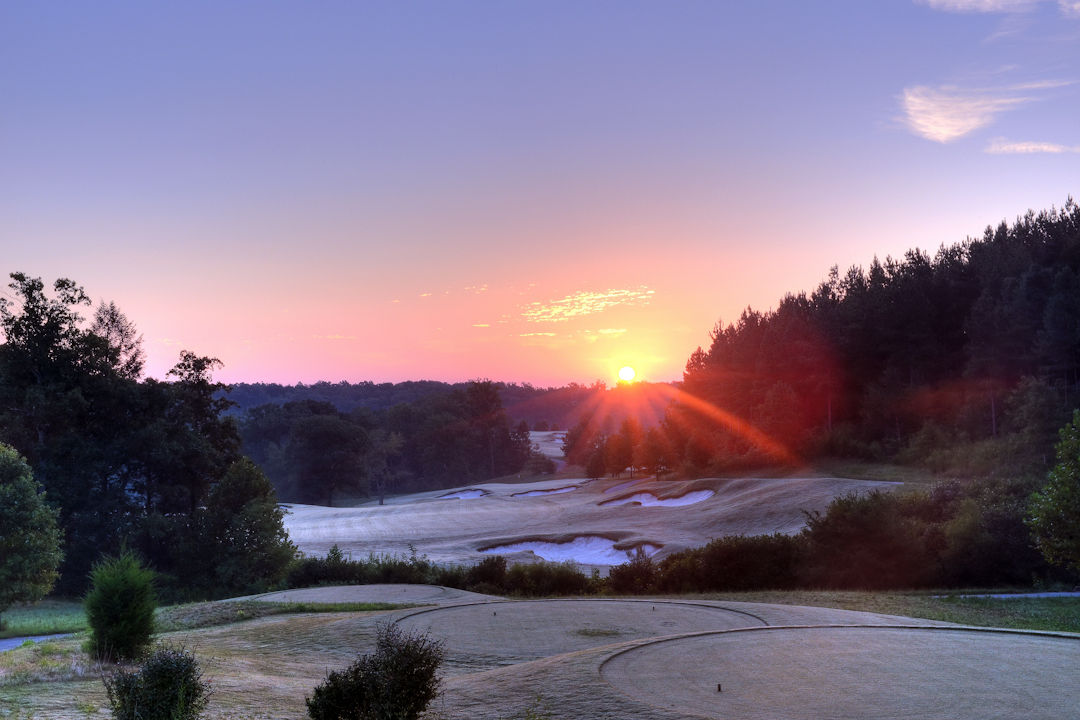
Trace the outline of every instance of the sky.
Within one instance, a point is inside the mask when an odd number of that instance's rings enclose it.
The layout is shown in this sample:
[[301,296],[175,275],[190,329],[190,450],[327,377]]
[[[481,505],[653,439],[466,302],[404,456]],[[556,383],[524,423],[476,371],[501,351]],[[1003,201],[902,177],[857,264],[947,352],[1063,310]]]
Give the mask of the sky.
[[733,322],[746,306],[768,311],[787,292],[812,291],[836,264],[843,270],[918,247],[932,252],[1029,211],[1060,207],[1080,190],[1080,1],[912,0],[789,2],[293,2],[0,2],[0,272],[76,280],[95,301],[114,301],[143,334],[148,376],[163,377],[184,349],[222,360],[219,381],[287,383],[489,379],[546,386],[614,379],[624,364],[649,381],[675,380],[717,322]]

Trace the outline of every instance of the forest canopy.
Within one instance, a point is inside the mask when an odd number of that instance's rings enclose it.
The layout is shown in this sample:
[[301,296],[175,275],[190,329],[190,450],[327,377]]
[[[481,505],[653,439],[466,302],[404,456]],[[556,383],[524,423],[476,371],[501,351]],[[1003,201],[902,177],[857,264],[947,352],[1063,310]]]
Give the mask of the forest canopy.
[[[773,311],[746,309],[734,323],[716,323],[709,348],[695,351],[687,362],[681,386],[685,400],[674,404],[665,423],[678,458],[716,468],[775,462],[775,453],[749,439],[744,427],[755,428],[801,457],[828,455],[917,462],[936,470],[971,474],[1045,472],[1052,461],[1057,432],[1080,401],[1080,210],[1071,197],[1063,208],[1025,215],[1014,223],[986,229],[983,237],[941,247],[934,255],[915,248],[900,259],[873,260],[869,267],[834,268],[812,293],[787,294]],[[700,411],[696,399],[722,411],[726,423]]]

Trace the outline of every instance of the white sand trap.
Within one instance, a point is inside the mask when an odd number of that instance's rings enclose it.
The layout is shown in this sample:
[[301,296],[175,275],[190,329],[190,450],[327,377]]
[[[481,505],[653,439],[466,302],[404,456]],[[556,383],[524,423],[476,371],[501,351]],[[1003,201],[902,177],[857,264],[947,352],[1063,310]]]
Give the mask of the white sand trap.
[[838,628],[818,627],[739,631],[648,643],[615,656],[601,667],[603,679],[634,699],[672,711],[706,717],[763,720],[767,718],[842,718],[850,720],[881,720],[905,718],[967,718],[985,720],[1023,718],[1056,719],[1076,716],[1080,703],[1080,685],[1075,682],[1080,660],[1080,638],[988,631],[858,627]]
[[567,487],[544,490],[537,490],[513,494],[512,497],[535,497],[548,495],[561,494],[576,490],[580,486],[571,486]]
[[483,602],[500,599],[496,597],[466,591],[438,586],[397,584],[364,585],[320,587],[290,590],[233,599],[238,600],[251,599],[270,602],[341,603],[375,603],[434,604],[440,605],[470,602]]
[[[603,490],[620,482],[589,482],[575,478],[553,478],[521,484],[511,483],[472,484],[397,497],[380,507],[376,501],[362,507],[323,507],[293,503],[283,522],[293,542],[308,556],[323,556],[336,544],[346,554],[358,560],[373,554],[409,555],[413,549],[435,562],[472,565],[481,559],[478,549],[525,540],[551,540],[587,536],[618,538],[622,548],[646,543],[661,547],[658,557],[691,547],[699,547],[723,535],[793,533],[806,526],[803,510],[823,510],[834,497],[853,491],[861,492],[888,487],[879,483],[832,478],[704,479],[687,482],[660,482],[650,479],[632,481],[644,483],[629,491],[604,497]],[[675,510],[643,510],[636,508],[597,506],[604,500],[647,491],[657,497],[677,496],[708,489],[717,495],[699,504]],[[511,494],[563,488],[579,484],[577,491],[511,499]],[[600,569],[625,562],[625,556],[618,553],[596,566]],[[456,496],[467,491],[472,499],[464,501],[436,500],[438,496]]]
[[418,612],[406,616],[397,622],[404,630],[426,632],[446,642],[450,663],[460,667],[487,668],[523,662],[636,639],[684,633],[762,626],[763,622],[752,616],[720,608],[669,602],[598,600],[546,600],[465,605]]
[[715,492],[711,490],[692,491],[680,497],[660,499],[651,493],[640,493],[624,498],[601,503],[602,506],[612,506],[635,503],[648,507],[656,506],[671,507],[686,506],[701,502],[714,496]]
[[[519,552],[530,552],[545,560],[559,562],[570,560],[581,564],[592,565],[617,565],[627,561],[627,550],[615,549],[615,542],[606,538],[591,536],[576,537],[569,542],[563,543],[532,541],[517,543],[481,550],[485,554],[505,554]],[[641,546],[647,555],[652,556],[661,548],[650,544],[645,544]]]
[[482,497],[485,495],[484,491],[475,489],[465,489],[448,494],[439,496],[438,499],[474,499]]

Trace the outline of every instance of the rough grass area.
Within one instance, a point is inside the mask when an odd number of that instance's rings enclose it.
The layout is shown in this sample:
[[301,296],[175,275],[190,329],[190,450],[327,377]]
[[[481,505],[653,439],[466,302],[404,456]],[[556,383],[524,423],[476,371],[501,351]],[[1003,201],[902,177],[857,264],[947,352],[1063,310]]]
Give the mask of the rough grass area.
[[612,629],[588,628],[582,628],[574,631],[575,634],[585,637],[617,637],[625,634],[621,631]]
[[923,488],[936,482],[942,481],[943,477],[923,468],[883,463],[870,462],[848,459],[832,459],[826,458],[815,462],[813,468],[818,473],[836,477],[864,480],[891,482],[902,482],[908,489]]
[[0,639],[16,637],[79,632],[87,627],[86,615],[81,603],[75,601],[59,600],[43,600],[35,604],[14,606],[0,616],[3,626],[0,630]]
[[[970,626],[1069,632],[1080,633],[1080,597],[994,599],[996,598],[964,598],[954,595],[936,597],[925,593],[884,593],[837,591],[763,591],[742,593],[710,593],[693,596],[711,600],[725,600],[854,610],[956,623]],[[686,599],[692,596],[677,596]]]
[[101,663],[93,660],[80,648],[78,639],[60,639],[36,643],[29,641],[14,649],[0,653],[0,687],[7,687],[49,682],[62,682],[99,677],[104,667]]
[[320,603],[298,602],[267,602],[255,600],[221,601],[195,603],[159,608],[156,615],[157,632],[172,632],[217,626],[271,616],[308,613],[332,613],[385,611],[418,607],[423,605],[378,602],[374,603]]

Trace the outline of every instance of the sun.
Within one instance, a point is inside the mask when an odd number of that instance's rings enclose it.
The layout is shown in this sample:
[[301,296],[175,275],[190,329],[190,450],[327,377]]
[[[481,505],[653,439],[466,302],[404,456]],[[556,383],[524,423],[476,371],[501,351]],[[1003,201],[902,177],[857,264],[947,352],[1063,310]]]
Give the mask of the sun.
[[629,366],[623,366],[618,372],[618,376],[622,381],[627,382],[631,382],[634,378],[636,374],[635,370]]

